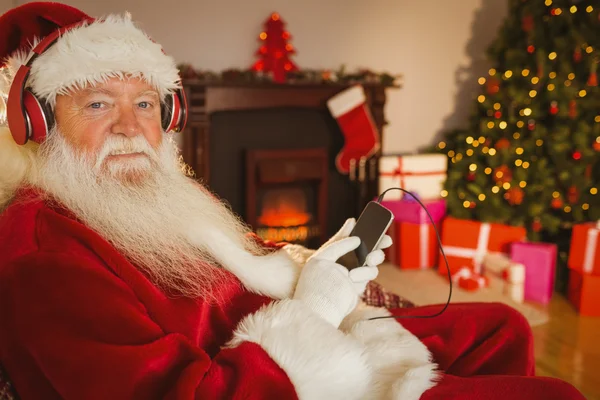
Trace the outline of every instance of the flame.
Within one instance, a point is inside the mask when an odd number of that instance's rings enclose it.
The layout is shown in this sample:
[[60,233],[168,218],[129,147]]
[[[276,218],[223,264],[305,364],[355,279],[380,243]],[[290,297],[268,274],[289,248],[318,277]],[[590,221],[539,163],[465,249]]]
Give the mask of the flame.
[[312,218],[311,214],[306,211],[306,200],[305,195],[300,189],[285,189],[281,190],[272,190],[265,195],[263,202],[261,215],[257,218],[260,225],[268,227],[296,227],[308,224]]

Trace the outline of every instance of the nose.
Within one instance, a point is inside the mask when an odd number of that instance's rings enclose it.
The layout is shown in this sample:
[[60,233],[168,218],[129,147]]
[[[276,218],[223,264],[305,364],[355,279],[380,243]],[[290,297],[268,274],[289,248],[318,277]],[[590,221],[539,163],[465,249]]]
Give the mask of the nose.
[[128,137],[133,137],[141,134],[141,127],[139,123],[135,112],[132,106],[120,106],[118,109],[118,113],[117,118],[115,122],[112,126],[111,133],[124,135]]

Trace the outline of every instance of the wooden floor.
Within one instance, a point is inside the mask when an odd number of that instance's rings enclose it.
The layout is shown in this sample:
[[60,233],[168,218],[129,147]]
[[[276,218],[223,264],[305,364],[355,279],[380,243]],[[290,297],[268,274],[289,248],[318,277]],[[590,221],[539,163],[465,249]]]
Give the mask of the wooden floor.
[[[600,400],[600,317],[580,317],[566,299],[559,294],[555,294],[548,308],[550,319],[548,323],[533,328],[536,357],[537,375],[553,377],[567,381],[580,390],[588,400]],[[378,278],[379,283],[393,291],[395,285],[391,282]]]
[[582,392],[588,400],[600,400],[600,317],[580,317],[565,298],[556,294],[549,306],[550,320],[547,324],[533,328],[536,356],[537,374],[543,376],[549,376],[562,379],[572,384]]

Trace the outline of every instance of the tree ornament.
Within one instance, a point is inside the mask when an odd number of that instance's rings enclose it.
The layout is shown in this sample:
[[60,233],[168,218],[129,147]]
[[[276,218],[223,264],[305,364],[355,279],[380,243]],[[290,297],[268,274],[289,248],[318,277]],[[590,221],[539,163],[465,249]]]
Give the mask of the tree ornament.
[[575,100],[571,100],[569,103],[569,117],[573,119],[577,117],[577,104]]
[[535,51],[535,47],[533,45],[529,45],[527,48],[527,52],[531,54],[533,54]]
[[503,165],[493,170],[493,178],[497,184],[501,184],[512,181],[512,171],[509,169],[507,165]]
[[555,115],[558,113],[558,105],[557,101],[552,101],[550,105],[550,114]]
[[274,82],[281,83],[285,82],[288,73],[299,70],[298,68],[289,58],[289,56],[296,53],[293,46],[287,42],[290,37],[290,33],[284,30],[284,22],[278,13],[272,13],[264,24],[265,30],[258,36],[263,43],[256,54],[259,56],[259,60],[254,63],[251,69],[255,71],[260,71],[268,73],[272,73]]
[[532,31],[534,27],[534,20],[532,16],[531,15],[527,15],[523,17],[522,22],[522,27],[523,31],[528,33]]
[[579,192],[576,186],[572,186],[568,188],[567,198],[570,204],[575,204],[578,202],[579,198]]
[[535,120],[531,119],[528,122],[528,130],[533,131],[535,129],[536,125],[536,124]]
[[572,153],[572,157],[573,159],[578,161],[579,160],[582,158],[582,153],[579,151],[577,150]]
[[553,198],[551,202],[551,207],[554,209],[558,209],[562,208],[563,204],[563,200],[560,198]]
[[467,178],[468,181],[473,182],[475,179],[475,173],[471,171],[471,172],[468,173]]
[[519,205],[523,202],[524,196],[524,191],[519,187],[511,187],[506,193],[509,204],[514,205]]
[[502,117],[502,113],[501,111],[497,111],[494,113],[494,117],[497,119],[500,119]]
[[501,138],[496,142],[495,146],[494,146],[496,150],[502,150],[507,149],[509,148],[511,144],[509,140],[505,138]]
[[591,69],[589,77],[587,81],[587,86],[595,87],[598,86],[597,69],[597,64],[595,60],[593,63],[592,61]]
[[542,226],[541,222],[537,217],[532,223],[532,230],[535,232],[540,232],[542,228]]
[[600,152],[600,142],[596,141],[595,140],[592,146],[594,150]]
[[500,81],[494,77],[490,77],[486,82],[486,90],[488,94],[488,95],[492,95],[498,93],[500,89],[499,87],[500,85]]
[[582,52],[580,47],[577,47],[574,52],[573,57],[574,61],[576,62],[580,62],[582,59]]

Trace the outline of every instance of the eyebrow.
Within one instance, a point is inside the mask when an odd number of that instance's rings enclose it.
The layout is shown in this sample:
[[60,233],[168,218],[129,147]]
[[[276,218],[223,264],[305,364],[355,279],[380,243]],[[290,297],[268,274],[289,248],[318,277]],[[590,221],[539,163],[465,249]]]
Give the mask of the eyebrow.
[[[104,94],[112,97],[116,97],[117,95],[115,92],[108,89],[102,88],[87,88],[80,94],[83,96],[88,96],[96,94]],[[154,90],[145,90],[143,91],[138,93],[136,97],[140,97],[148,95],[152,96],[159,97],[158,93]]]

